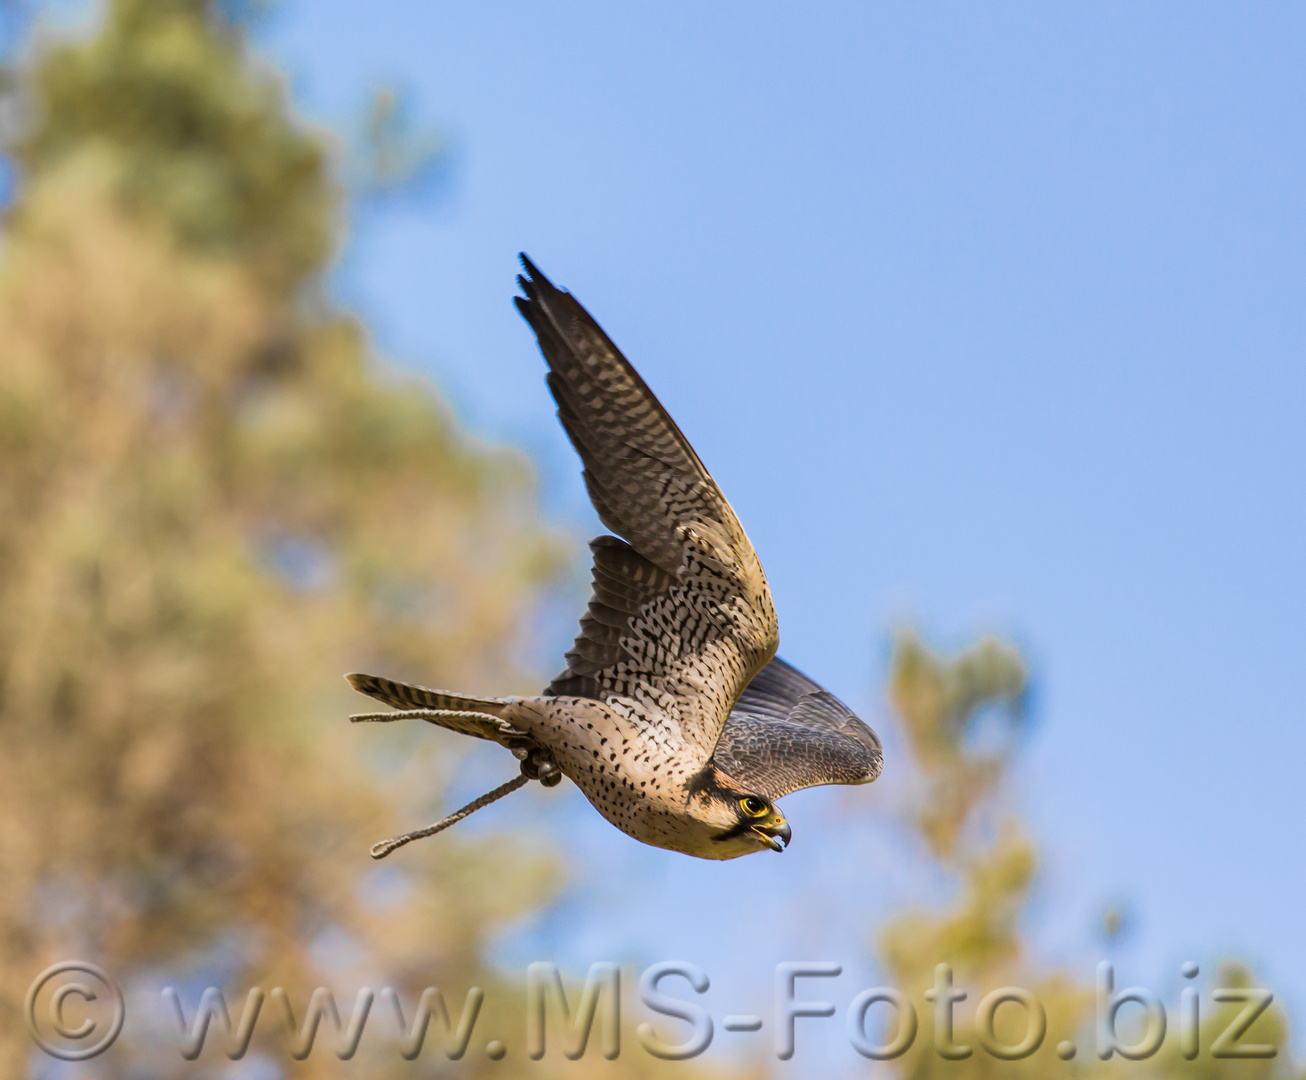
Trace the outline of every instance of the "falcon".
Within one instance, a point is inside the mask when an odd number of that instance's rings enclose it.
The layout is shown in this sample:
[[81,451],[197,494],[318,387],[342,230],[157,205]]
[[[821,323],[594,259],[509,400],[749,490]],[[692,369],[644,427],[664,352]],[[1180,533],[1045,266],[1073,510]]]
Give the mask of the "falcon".
[[519,759],[521,774],[433,825],[373,845],[371,855],[380,859],[401,845],[442,830],[534,779],[551,788],[567,776],[609,822],[640,842],[717,861],[788,846],[792,830],[775,802],[789,792],[815,785],[869,783],[882,769],[882,749],[875,733],[834,696],[777,656],[778,625],[767,580],[754,550],[730,505],[681,431],[624,356],[572,294],[557,288],[523,255],[516,305],[537,337],[560,422],[583,463],[585,487],[601,521],[612,533],[593,540],[592,595],[564,669],[539,696],[490,698],[451,693],[358,673],[346,676],[353,687],[396,711],[354,715],[352,721],[418,719],[505,746]]

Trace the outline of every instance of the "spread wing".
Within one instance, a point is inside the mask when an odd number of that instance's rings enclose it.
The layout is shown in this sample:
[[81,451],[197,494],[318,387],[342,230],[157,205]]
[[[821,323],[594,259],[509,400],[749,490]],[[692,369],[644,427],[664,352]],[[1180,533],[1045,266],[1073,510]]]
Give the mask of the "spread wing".
[[773,800],[798,789],[825,784],[859,784],[873,781],[879,774],[883,761],[881,745],[875,733],[843,703],[777,656],[755,677],[741,695],[724,728],[714,754],[715,764],[747,790],[755,791]]
[[572,295],[557,289],[523,256],[527,276],[517,279],[525,295],[515,302],[534,331],[550,370],[546,381],[557,403],[559,419],[582,460],[587,491],[602,523],[624,540],[604,536],[594,542],[593,595],[565,669],[546,690],[549,695],[594,697],[625,714],[655,742],[670,740],[703,761],[709,756],[740,692],[774,654],[779,634],[770,594],[759,560],[730,506],[682,433],[631,365]]

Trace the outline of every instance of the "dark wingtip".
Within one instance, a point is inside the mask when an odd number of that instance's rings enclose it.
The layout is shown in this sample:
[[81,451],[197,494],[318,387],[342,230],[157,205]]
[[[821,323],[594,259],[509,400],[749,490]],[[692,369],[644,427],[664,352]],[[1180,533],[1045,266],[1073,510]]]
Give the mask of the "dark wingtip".
[[552,283],[548,279],[530,259],[524,252],[519,252],[518,257],[521,264],[526,272],[526,276],[518,275],[517,280],[521,288],[533,299],[536,295],[536,290],[540,288],[553,289]]
[[547,277],[530,259],[524,252],[519,252],[518,257],[520,262],[526,273],[526,278],[518,274],[517,282],[530,298],[535,299],[541,294],[546,296],[560,292]]
[[515,296],[513,301],[519,313],[537,335],[541,332],[540,327],[540,320],[544,318],[537,305],[533,296],[529,297]]
[[549,320],[548,312],[550,301],[554,300],[562,294],[537,267],[524,252],[519,252],[518,258],[527,274],[517,275],[516,282],[524,296],[513,297],[514,302],[520,313],[532,327],[538,336],[544,332],[544,328]]

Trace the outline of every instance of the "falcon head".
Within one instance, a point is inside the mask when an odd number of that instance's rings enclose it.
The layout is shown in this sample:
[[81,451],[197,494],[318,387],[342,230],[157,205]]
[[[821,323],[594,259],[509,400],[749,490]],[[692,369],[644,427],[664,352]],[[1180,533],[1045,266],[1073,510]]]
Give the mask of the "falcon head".
[[791,830],[783,815],[763,793],[746,790],[710,761],[690,784],[688,806],[691,816],[710,833],[712,857],[726,859],[764,849],[783,851],[791,839]]

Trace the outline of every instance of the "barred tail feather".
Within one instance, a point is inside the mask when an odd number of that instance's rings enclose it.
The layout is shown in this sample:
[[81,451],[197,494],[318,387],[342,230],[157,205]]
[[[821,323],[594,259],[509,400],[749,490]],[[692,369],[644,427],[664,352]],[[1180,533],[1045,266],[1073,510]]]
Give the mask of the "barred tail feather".
[[352,687],[359,692],[402,710],[421,709],[483,714],[497,718],[502,718],[502,711],[508,702],[502,699],[471,697],[399,682],[372,675],[355,673],[345,676]]

